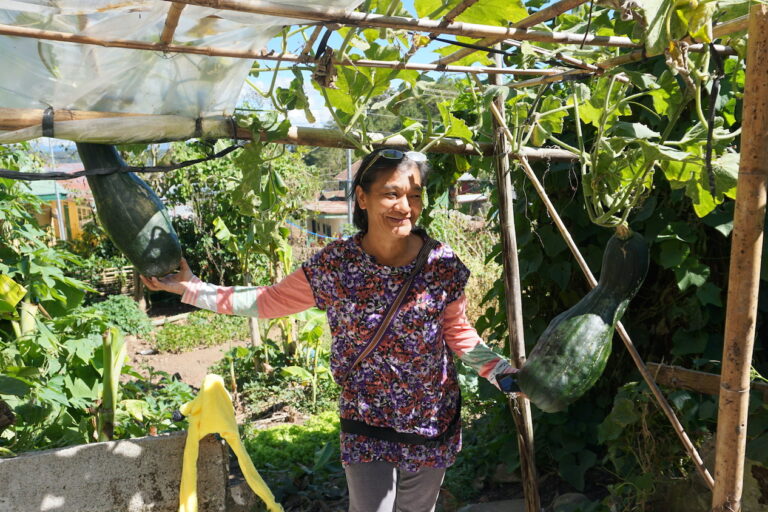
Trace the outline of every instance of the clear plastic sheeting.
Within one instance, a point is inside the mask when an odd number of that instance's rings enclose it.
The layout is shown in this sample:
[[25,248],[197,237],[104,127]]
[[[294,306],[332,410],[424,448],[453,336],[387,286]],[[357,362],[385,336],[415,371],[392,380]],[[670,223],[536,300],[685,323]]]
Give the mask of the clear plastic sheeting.
[[[192,118],[232,114],[253,61],[243,59],[126,49],[20,37],[0,36],[0,53],[3,70],[0,74],[0,107],[31,109],[47,108],[130,113],[176,115]],[[125,40],[158,43],[172,3],[161,0],[0,0],[0,24],[80,35],[105,40]],[[236,12],[186,5],[182,11],[172,44],[252,51],[260,49],[286,25],[301,24],[301,20]],[[322,10],[329,8],[354,8],[361,0],[313,0],[301,3]]]

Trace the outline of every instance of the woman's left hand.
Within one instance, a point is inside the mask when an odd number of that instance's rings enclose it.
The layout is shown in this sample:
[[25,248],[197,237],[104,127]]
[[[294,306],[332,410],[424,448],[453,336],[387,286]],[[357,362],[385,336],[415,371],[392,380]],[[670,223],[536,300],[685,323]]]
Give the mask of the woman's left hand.
[[187,284],[195,277],[190,268],[185,258],[181,258],[179,271],[173,274],[169,274],[160,278],[152,277],[140,276],[142,281],[147,288],[153,291],[157,291],[161,290],[182,295],[184,294],[187,288]]

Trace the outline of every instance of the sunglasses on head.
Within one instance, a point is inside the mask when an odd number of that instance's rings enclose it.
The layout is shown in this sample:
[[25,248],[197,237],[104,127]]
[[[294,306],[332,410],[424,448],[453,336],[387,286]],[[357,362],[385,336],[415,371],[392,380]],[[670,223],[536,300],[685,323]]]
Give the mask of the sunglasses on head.
[[423,162],[427,160],[426,155],[420,152],[416,151],[408,151],[404,152],[396,149],[383,149],[377,153],[377,155],[388,159],[399,160],[406,158],[415,162]]
[[412,161],[418,163],[425,162],[427,159],[426,155],[417,151],[403,151],[395,149],[383,149],[375,154],[374,156],[368,164],[360,173],[360,177],[371,168],[377,161],[381,157],[385,158],[389,160],[394,160],[398,161],[407,158]]

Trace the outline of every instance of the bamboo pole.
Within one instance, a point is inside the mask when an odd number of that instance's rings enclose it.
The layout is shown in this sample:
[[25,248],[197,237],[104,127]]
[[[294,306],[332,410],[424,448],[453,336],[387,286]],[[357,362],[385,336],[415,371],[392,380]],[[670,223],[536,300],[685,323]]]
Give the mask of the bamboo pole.
[[[511,88],[520,88],[536,86],[551,83],[555,83],[570,80],[577,80],[583,78],[587,78],[585,70],[571,70],[559,73],[522,81],[505,84]],[[643,50],[634,52],[614,58],[605,60],[597,63],[597,66],[603,71],[625,64],[646,59],[651,57]],[[736,55],[736,51],[732,48],[728,46],[718,45],[714,45],[715,50],[722,55]],[[709,46],[704,44],[692,44],[688,46],[688,51],[693,52],[700,52],[709,51]]]
[[306,42],[302,50],[298,56],[300,60],[311,61],[312,48],[321,31],[323,30],[323,26],[318,24],[313,30],[310,36]]
[[[461,14],[467,9],[479,1],[477,0],[464,0],[458,4],[452,9],[442,17],[441,21],[444,25],[453,22],[457,16]],[[436,34],[432,32],[431,36],[435,36]]]
[[[494,117],[494,131],[497,138],[495,160],[497,184],[499,199],[499,217],[501,232],[505,290],[505,309],[509,333],[509,347],[512,363],[517,368],[522,368],[526,359],[518,253],[514,218],[513,189],[511,179],[509,160],[510,145],[502,130],[506,128],[502,112],[500,121]],[[526,512],[541,512],[535,458],[534,437],[530,401],[521,394],[514,398],[509,398],[509,405],[516,428]],[[492,100],[493,108],[504,112],[504,97],[498,96]],[[491,80],[497,85],[501,85],[500,76],[494,75]],[[495,55],[496,65],[501,66],[501,55]]]
[[766,212],[766,185],[768,181],[768,6],[761,3],[752,3],[749,18],[746,81],[744,89],[743,117],[744,121],[741,142],[741,155],[736,197],[729,274],[721,381],[719,400],[715,472],[716,482],[712,503],[712,512],[736,512],[741,511],[750,381],[750,372],[754,341],[760,274],[763,232]]
[[[581,5],[589,0],[560,0],[545,8],[540,10],[517,22],[511,25],[514,28],[526,29],[540,23],[551,20],[559,15]],[[453,53],[443,57],[434,62],[436,64],[448,64],[456,61],[479,50],[468,48],[463,48]],[[507,38],[490,37],[481,40],[474,43],[480,46],[489,47]]]
[[305,20],[332,22],[352,26],[375,28],[387,28],[458,35],[478,38],[490,36],[555,43],[578,44],[597,46],[626,47],[635,48],[641,46],[627,37],[613,36],[588,36],[563,32],[554,32],[534,31],[496,26],[457,22],[448,23],[444,27],[440,20],[420,19],[365,13],[332,8],[321,11],[308,7],[277,4],[262,0],[178,0],[186,4],[221,9]]
[[[616,329],[625,345],[642,376],[654,395],[660,407],[671,423],[686,450],[693,461],[699,473],[710,488],[714,488],[714,481],[706,468],[702,459],[671,407],[664,397],[641,358],[623,325],[619,322]],[[563,237],[569,249],[577,261],[589,284],[593,288],[597,285],[597,281],[591,271],[543,187],[528,163],[528,159],[522,153],[517,156],[525,173],[543,202],[550,216]],[[491,103],[491,111],[494,117],[501,123],[505,119],[495,106]],[[515,139],[504,124],[504,133],[511,142]]]
[[[163,140],[185,140],[197,137],[194,132],[196,123],[194,119],[177,116],[149,115],[69,110],[61,109],[54,112],[55,122],[54,127],[57,137],[61,137],[60,127],[84,122],[88,132],[94,133],[92,122],[115,120],[111,127],[105,125],[98,130],[96,135],[112,137],[112,143],[135,142],[151,143],[159,140],[137,139],[132,137],[120,138],[126,132],[125,123],[128,118],[141,129],[140,122],[155,123],[162,125],[188,123],[189,129],[180,131],[176,138],[167,137]],[[355,149],[358,139],[351,135],[344,135],[338,130],[332,129],[294,126],[290,128],[286,136],[274,142],[284,144]],[[0,130],[22,130],[38,127],[35,137],[40,137],[43,109],[18,109],[0,108]],[[249,140],[253,137],[250,131],[238,126],[235,134],[232,133],[233,123],[231,119],[220,116],[201,118],[202,133],[198,137],[215,139],[226,138],[236,138],[240,140]],[[429,152],[451,154],[477,155],[481,154],[489,156],[494,154],[493,144],[486,142],[477,142],[476,146],[459,139],[447,137],[441,139],[431,146]],[[530,160],[575,161],[577,156],[565,150],[544,148],[524,148],[522,152]],[[368,133],[375,147],[399,147],[408,146],[408,142],[403,136],[379,133]],[[82,140],[74,136],[68,140]]]
[[[0,130],[5,130],[12,131],[42,124],[44,109],[26,109],[4,108],[0,107]],[[62,109],[56,109],[54,112],[54,123],[66,121],[79,121],[115,117],[140,116],[140,114],[89,111]]]
[[[303,56],[286,53],[280,54],[264,49],[255,51],[167,44],[128,40],[105,40],[76,34],[27,28],[0,24],[0,35],[5,35],[108,47],[172,53],[181,53],[203,55],[214,57],[223,57],[300,63],[306,60]],[[480,74],[478,73],[506,74],[524,76],[540,76],[560,73],[558,69],[520,69],[468,66],[443,66],[426,63],[409,63],[403,64],[398,61],[386,61],[363,59],[358,60],[344,59],[333,63],[341,66],[383,68],[392,69],[396,68],[423,71],[433,71]]]
[[186,7],[186,5],[173,2],[170,6],[160,38],[160,44],[165,45],[172,43],[174,33],[178,25],[182,10]]

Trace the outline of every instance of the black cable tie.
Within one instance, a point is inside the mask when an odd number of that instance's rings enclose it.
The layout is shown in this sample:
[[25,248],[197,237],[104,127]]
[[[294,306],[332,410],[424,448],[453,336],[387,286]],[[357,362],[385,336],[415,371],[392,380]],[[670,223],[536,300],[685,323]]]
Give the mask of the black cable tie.
[[230,116],[229,117],[230,124],[231,126],[232,138],[235,142],[236,144],[239,139],[238,136],[238,129],[237,131],[238,126],[234,115]]
[[53,107],[49,106],[44,110],[42,118],[42,136],[47,137],[54,138],[54,111]]
[[325,52],[329,38],[333,31],[332,29],[326,28],[326,31],[319,43],[314,59],[318,60]]
[[593,73],[589,72],[584,73],[578,73],[567,75],[561,77],[560,81],[564,82],[573,81],[578,81],[586,79],[593,77]]

